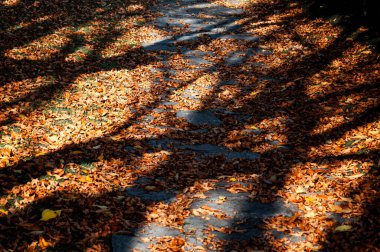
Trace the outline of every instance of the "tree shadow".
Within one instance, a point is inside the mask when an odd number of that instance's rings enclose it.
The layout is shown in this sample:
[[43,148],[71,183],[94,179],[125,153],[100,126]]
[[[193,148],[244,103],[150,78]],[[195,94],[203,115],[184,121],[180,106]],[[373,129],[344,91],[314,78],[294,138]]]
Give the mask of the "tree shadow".
[[[333,43],[328,47],[304,58],[293,65],[271,70],[278,76],[282,76],[282,80],[268,84],[263,92],[249,101],[241,108],[235,112],[251,110],[252,117],[247,121],[233,125],[229,130],[244,127],[244,124],[252,124],[284,114],[292,118],[286,125],[287,144],[291,146],[291,150],[277,149],[262,153],[259,160],[241,160],[237,163],[216,155],[196,161],[194,152],[176,147],[170,149],[171,155],[151,168],[144,169],[142,161],[147,155],[163,155],[160,147],[152,147],[151,141],[156,138],[132,139],[116,141],[112,137],[124,131],[147,112],[135,113],[126,123],[116,129],[109,135],[78,144],[69,145],[56,152],[36,157],[29,161],[19,163],[2,171],[0,176],[6,179],[1,186],[1,194],[13,192],[20,186],[37,178],[48,181],[43,175],[49,176],[56,166],[69,171],[72,164],[78,164],[86,160],[92,162],[97,159],[101,150],[105,161],[120,159],[123,166],[132,168],[131,184],[136,188],[144,188],[150,186],[165,188],[174,194],[169,199],[176,197],[180,200],[186,200],[187,194],[183,192],[187,189],[195,186],[199,181],[238,174],[258,174],[262,176],[255,186],[260,193],[256,195],[256,200],[263,200],[274,196],[278,190],[282,188],[292,165],[301,162],[308,162],[309,158],[298,152],[300,148],[307,150],[311,147],[320,145],[329,140],[337,138],[346,132],[366,123],[378,120],[377,107],[370,108],[362,113],[358,113],[351,121],[320,135],[315,136],[310,133],[316,126],[321,116],[325,115],[322,105],[316,103],[324,100],[354,93],[360,94],[368,89],[376,91],[376,85],[359,87],[322,96],[319,101],[310,99],[306,93],[304,80],[323,69],[333,60],[341,56],[342,51],[350,45],[342,43],[357,27],[351,27],[352,30],[347,30]],[[7,240],[3,247],[16,249],[35,240],[41,230],[45,233],[56,234],[54,249],[84,250],[86,245],[93,246],[99,244],[111,234],[121,230],[130,229],[132,234],[149,218],[152,208],[161,202],[145,202],[137,197],[131,197],[116,183],[111,182],[109,193],[74,193],[69,190],[56,191],[31,203],[24,210],[18,211],[3,219],[1,226],[3,239]],[[227,132],[215,130],[213,126],[207,127],[187,126],[188,130],[179,134],[167,133],[159,136],[160,140],[166,137],[198,144],[208,142],[223,145],[223,139],[228,137]],[[63,210],[61,218],[45,224],[39,221],[41,210],[47,208]],[[80,71],[76,74],[100,70],[98,66],[91,64],[96,56],[88,58]],[[281,178],[275,184],[275,188],[263,180],[279,173]],[[217,87],[211,96],[202,100],[203,106],[199,110],[206,109],[205,105],[217,98]],[[254,107],[266,101],[272,103],[271,110],[260,110]],[[288,88],[279,91],[278,84],[287,82],[294,82]],[[162,100],[157,100],[147,105],[153,108],[158,108]],[[145,57],[140,62],[126,66],[132,68],[139,64],[148,64]],[[141,148],[131,150],[125,146],[132,146],[137,140]],[[53,85],[42,92],[56,92],[57,87]],[[307,115],[298,113],[300,108],[309,108]],[[206,133],[192,132],[200,128],[209,129]],[[75,77],[66,79],[62,88],[69,84]],[[227,250],[236,245],[232,242],[223,247]],[[290,105],[280,105],[285,101],[294,100]],[[68,65],[63,67],[64,72],[73,67]],[[142,185],[138,179],[149,179]],[[97,145],[101,146],[99,151],[93,151]],[[365,154],[362,158],[367,158],[373,154]],[[241,92],[231,99],[238,99]],[[120,60],[124,60],[129,54],[122,56]],[[228,102],[220,104],[222,109]],[[72,45],[66,51],[74,50]],[[170,91],[162,99],[171,95]],[[240,227],[232,224],[232,229]],[[14,170],[23,170],[16,174]],[[72,153],[81,150],[80,154]],[[267,10],[269,16],[272,10]],[[26,69],[34,67],[27,65]],[[177,89],[184,87],[180,84]],[[119,60],[112,57],[112,61]]]

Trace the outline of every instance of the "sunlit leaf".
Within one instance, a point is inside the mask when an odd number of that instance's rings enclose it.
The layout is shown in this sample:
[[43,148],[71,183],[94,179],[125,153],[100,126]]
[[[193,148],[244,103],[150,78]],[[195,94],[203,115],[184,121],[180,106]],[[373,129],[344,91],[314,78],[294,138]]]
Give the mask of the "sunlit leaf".
[[42,237],[40,237],[39,240],[39,246],[43,249],[47,249],[45,248],[49,247],[49,243]]
[[88,175],[86,176],[84,176],[78,179],[80,180],[77,181],[85,183],[88,182],[86,183],[90,182],[93,182],[93,179]]
[[8,211],[3,209],[0,209],[0,214],[8,215]]

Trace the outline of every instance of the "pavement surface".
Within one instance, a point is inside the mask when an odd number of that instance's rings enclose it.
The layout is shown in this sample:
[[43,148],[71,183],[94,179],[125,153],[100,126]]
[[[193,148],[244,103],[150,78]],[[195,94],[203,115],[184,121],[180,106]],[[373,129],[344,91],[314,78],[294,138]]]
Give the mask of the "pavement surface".
[[[184,220],[182,226],[178,227],[165,226],[158,223],[143,223],[140,228],[128,230],[124,233],[112,235],[112,244],[114,252],[139,251],[148,251],[164,237],[178,237],[186,241],[185,251],[211,251],[218,250],[207,245],[206,237],[213,237],[213,239],[242,241],[265,236],[260,228],[266,218],[280,215],[290,217],[297,213],[297,206],[286,203],[279,198],[275,201],[264,203],[253,200],[250,194],[242,191],[232,193],[228,188],[242,184],[228,178],[217,184],[215,188],[206,192],[204,197],[194,199],[189,208],[191,213]],[[162,60],[163,66],[149,69],[153,72],[166,72],[164,80],[157,79],[156,85],[161,85],[163,81],[176,82],[175,76],[180,72],[197,70],[212,73],[217,66],[206,58],[214,53],[190,48],[183,45],[199,40],[203,36],[208,36],[212,39],[231,39],[243,43],[260,41],[260,37],[238,30],[242,27],[239,23],[244,13],[243,9],[229,8],[198,0],[192,0],[164,1],[160,0],[155,8],[161,15],[152,24],[160,29],[170,32],[186,27],[186,32],[178,36],[170,36],[143,44],[144,50],[156,52]],[[177,118],[181,118],[198,129],[187,132],[191,134],[207,134],[210,128],[223,126],[222,116],[230,116],[243,123],[247,116],[221,108],[217,109],[175,110],[178,101],[164,98],[156,112],[174,114]],[[193,143],[171,138],[149,140],[149,144],[152,149],[158,149],[169,151],[174,149],[195,155],[195,159],[206,159],[211,156],[224,156],[227,160],[242,159],[254,160],[261,156],[257,153],[246,151],[239,152],[211,143]],[[144,202],[169,204],[176,200],[177,191],[173,190],[149,190],[145,188],[151,184],[150,178],[140,178],[133,187],[127,189],[127,194],[138,198]],[[269,55],[271,51],[250,49],[246,51],[235,51],[226,55],[222,64],[235,67],[243,65],[249,56],[255,54]],[[166,62],[169,54],[179,53],[188,60],[188,68],[175,69]],[[285,238],[291,242],[304,241],[305,237],[297,234],[297,229],[291,234],[266,229],[266,233],[270,232],[275,239]],[[200,103],[202,99],[202,94],[197,92],[197,89],[186,88],[179,99],[187,100],[193,103]],[[228,85],[238,85],[235,79],[219,82],[219,86]],[[147,116],[142,120],[154,127],[154,118]],[[261,134],[260,130],[251,130],[253,134]],[[277,141],[270,141],[270,144],[277,145]],[[216,212],[220,216],[224,216],[220,218],[215,217]],[[127,150],[134,149],[130,146],[126,146]],[[202,88],[213,88],[206,85]],[[285,145],[280,148],[290,148]],[[211,210],[215,214],[209,214]]]

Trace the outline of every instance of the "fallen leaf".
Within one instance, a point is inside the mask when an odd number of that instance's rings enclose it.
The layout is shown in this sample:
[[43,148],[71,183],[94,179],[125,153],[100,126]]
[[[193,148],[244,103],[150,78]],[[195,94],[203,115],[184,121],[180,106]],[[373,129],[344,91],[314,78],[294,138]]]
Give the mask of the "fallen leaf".
[[40,237],[39,240],[39,246],[43,249],[45,249],[51,245],[42,237]]
[[35,157],[43,156],[47,154],[47,152],[40,152],[36,154]]
[[103,152],[101,152],[97,159],[100,161],[102,161],[104,159],[104,155]]
[[8,215],[8,211],[3,209],[0,209],[0,214]]
[[298,194],[305,193],[306,192],[304,188],[300,186],[298,187],[297,188],[295,192]]
[[309,212],[302,217],[308,218],[312,218],[316,216],[315,212],[309,211],[311,212]]
[[340,232],[344,232],[349,231],[353,228],[352,227],[351,225],[341,225],[337,227],[336,226],[335,231]]
[[73,151],[70,153],[75,155],[78,154],[82,154],[84,152],[80,151]]
[[253,125],[249,127],[250,129],[255,130],[259,130],[259,128]]
[[61,210],[54,210],[47,209],[43,210],[42,214],[42,218],[39,220],[44,221],[48,221],[48,220],[56,218],[56,217],[60,216],[61,212]]
[[252,96],[254,96],[260,93],[260,91],[254,91],[249,94]]
[[86,182],[93,182],[93,179],[88,175],[80,178],[79,179],[78,181],[81,182],[85,183]]

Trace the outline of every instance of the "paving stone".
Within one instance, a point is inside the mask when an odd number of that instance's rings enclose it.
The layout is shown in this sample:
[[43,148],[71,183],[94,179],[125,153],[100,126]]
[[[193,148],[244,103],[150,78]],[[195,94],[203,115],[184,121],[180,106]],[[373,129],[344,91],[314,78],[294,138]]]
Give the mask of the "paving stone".
[[222,123],[214,114],[209,111],[205,110],[201,111],[183,110],[177,111],[176,116],[176,117],[181,118],[185,118],[187,122],[188,122],[195,125],[203,125],[220,126]]
[[175,45],[172,43],[175,42],[171,40],[170,37],[168,37],[166,38],[157,40],[146,43],[143,43],[142,46],[145,50],[152,51],[176,51],[177,49]]
[[[211,190],[210,190],[204,193],[208,198],[207,197],[207,201],[214,202],[216,202],[220,200],[220,197],[225,197],[229,200],[237,200],[242,199],[246,200],[246,196],[247,198],[249,195],[249,194],[244,192],[236,193],[232,193],[228,191],[224,188],[219,188]],[[228,183],[227,181],[227,186],[232,185],[234,184],[232,183]],[[240,184],[242,183],[237,183]]]
[[233,66],[238,65],[243,63],[245,56],[246,55],[242,52],[233,52],[225,59],[225,63],[230,66]]
[[180,95],[184,98],[194,100],[199,100],[201,98],[201,94],[199,94],[199,91],[198,91],[191,86],[190,86],[185,89],[184,89],[182,93],[184,94]]
[[142,122],[149,123],[153,122],[154,118],[154,117],[150,115],[145,115],[147,116],[143,116],[141,120]]
[[184,220],[184,223],[183,228],[186,233],[191,232],[202,231],[203,229],[207,229],[207,221],[203,219],[200,217],[192,215]]
[[169,203],[175,200],[175,195],[177,195],[173,192],[165,191],[148,191],[142,188],[136,187],[126,188],[126,193],[131,196],[137,197],[144,201],[161,202]]
[[[260,39],[260,37],[256,36],[241,34],[211,34],[210,37],[214,39],[231,39],[243,41],[250,42],[258,42]],[[231,28],[223,28],[227,31],[231,31],[231,29]],[[236,30],[234,29],[232,29],[232,30]],[[237,27],[236,28],[237,30]],[[248,54],[249,56],[249,53]]]
[[185,52],[184,51],[183,55],[188,56],[195,56],[199,57],[206,56],[210,56],[214,55],[214,52],[208,51],[209,52],[197,50],[189,50]]
[[[178,140],[170,139],[153,139],[147,142],[153,148],[157,148],[165,150],[174,149],[172,148],[195,152],[201,155],[209,156],[216,155],[221,155],[226,157],[226,159],[256,159],[260,157],[259,153],[249,152],[240,152],[232,151],[227,148],[220,146],[209,144],[187,144]],[[208,132],[206,131],[197,131],[199,132],[192,131],[198,133]]]
[[[150,223],[143,227],[144,228],[132,230],[130,235],[112,235],[112,246],[114,252],[129,252],[134,250],[143,251],[152,251],[148,247],[154,242],[156,238],[161,237],[167,236],[178,237],[183,237],[183,234],[176,229],[162,226],[154,223]],[[143,238],[147,238],[152,240],[149,242],[143,242]]]
[[152,242],[146,243],[145,243],[139,239],[133,236],[123,235],[112,235],[112,251],[115,252],[129,252],[135,250],[143,252],[148,252],[151,250],[147,247],[152,244]]
[[178,146],[180,143],[180,141],[171,139],[152,139],[148,141],[148,143],[152,148],[156,148],[165,150],[169,150],[171,148]]
[[277,199],[276,201],[268,203],[264,203],[253,201],[246,201],[242,207],[241,210],[240,214],[243,216],[248,215],[246,216],[251,216],[262,218],[266,218],[268,217],[281,215],[289,217],[293,216],[294,213],[298,211],[295,205],[286,203],[282,200],[281,199]]
[[168,82],[181,83],[182,84],[186,82],[182,80],[179,80],[171,78],[166,77],[162,79],[164,80],[162,81]]
[[166,109],[160,108],[157,108],[153,109],[153,112],[158,113],[163,113],[167,111]]
[[170,101],[167,101],[160,103],[165,106],[174,106],[178,105],[178,102]]
[[246,230],[244,231],[246,232],[237,232],[227,233],[215,232],[217,231],[212,232],[218,239],[223,240],[236,240],[240,241],[244,240],[248,240],[254,237],[261,237],[262,235],[262,231],[259,229],[251,228]]
[[190,64],[195,66],[204,65],[209,65],[213,63],[209,61],[204,59],[203,57],[195,56],[188,56],[187,59],[188,59],[192,62]]
[[[228,234],[217,232],[213,232],[217,238],[225,240],[247,240],[253,237],[258,237],[262,236],[262,232],[258,227],[263,223],[263,219],[277,215],[292,216],[297,210],[295,206],[285,203],[281,200],[277,200],[271,203],[247,202],[248,194],[244,193],[233,194],[223,189],[217,189],[206,192],[205,194],[207,198],[198,200],[192,203],[191,209],[196,209],[206,205],[214,209],[219,210],[227,214],[231,218],[220,220],[212,216],[204,216],[204,218],[195,216],[191,216],[185,219],[184,231],[189,231],[194,230],[201,230],[205,229],[210,225],[219,228],[224,227],[241,230],[245,232],[233,232]],[[279,239],[285,237],[296,241],[304,239],[303,237],[294,237],[278,232],[275,234]],[[220,197],[224,197],[224,202],[220,204]]]
[[186,93],[182,95],[183,98],[188,99],[195,101],[199,101],[200,99],[199,95],[198,94],[194,94]]

